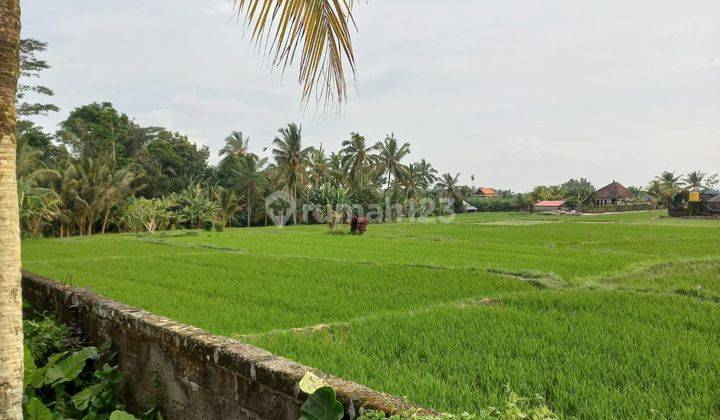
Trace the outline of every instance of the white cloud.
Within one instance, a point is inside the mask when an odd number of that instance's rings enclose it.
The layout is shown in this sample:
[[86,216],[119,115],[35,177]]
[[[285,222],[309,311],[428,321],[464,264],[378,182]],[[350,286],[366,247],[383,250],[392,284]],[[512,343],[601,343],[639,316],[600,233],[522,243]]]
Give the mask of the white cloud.
[[258,152],[272,140],[278,128],[291,121],[302,123],[307,142],[334,148],[352,131],[360,131],[372,142],[391,132],[412,143],[413,158],[427,157],[441,172],[461,172],[466,181],[471,173],[484,184],[523,190],[539,183],[559,183],[570,177],[586,177],[599,185],[615,178],[628,185],[642,184],[665,167],[719,172],[720,98],[718,71],[720,60],[720,2],[713,0],[638,0],[631,2],[623,0],[512,0],[499,2],[400,0],[358,3],[355,15],[360,33],[354,37],[359,71],[358,91],[341,116],[318,116],[301,111],[294,73],[269,72],[269,65],[249,43],[244,26],[232,20],[232,6],[225,0],[129,0],[115,7],[92,0],[34,0],[23,5],[23,34],[50,42],[48,58],[53,67],[42,80],[55,89],[62,113],[41,120],[50,129],[76,105],[108,100],[143,124],[163,124],[217,150],[230,130],[240,129],[252,138],[251,147]]

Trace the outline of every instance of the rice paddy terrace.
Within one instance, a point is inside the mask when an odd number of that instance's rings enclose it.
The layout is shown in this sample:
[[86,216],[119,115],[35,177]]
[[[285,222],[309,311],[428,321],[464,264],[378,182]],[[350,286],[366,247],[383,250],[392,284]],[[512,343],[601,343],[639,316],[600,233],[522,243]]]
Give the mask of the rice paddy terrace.
[[23,241],[23,264],[26,269],[186,323],[247,342],[322,370],[448,412],[471,412],[502,403],[507,387],[522,395],[540,394],[560,416],[597,417],[720,417],[720,221],[668,219],[656,211],[613,215],[570,217],[488,213],[460,215],[451,223],[398,223],[370,226],[365,236],[330,235],[325,225],[231,229],[222,232],[174,231],[151,235],[113,234],[57,239],[33,239]]

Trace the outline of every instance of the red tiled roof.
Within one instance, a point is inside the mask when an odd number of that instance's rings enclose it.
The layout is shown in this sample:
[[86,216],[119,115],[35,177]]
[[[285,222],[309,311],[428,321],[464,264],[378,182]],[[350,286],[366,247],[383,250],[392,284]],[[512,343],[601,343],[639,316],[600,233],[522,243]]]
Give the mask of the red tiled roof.
[[625,187],[619,183],[614,180],[612,183],[596,191],[596,197],[599,199],[630,199],[634,197],[633,193]]
[[535,204],[536,207],[559,207],[565,204],[567,200],[552,200],[548,201],[540,201],[536,203]]
[[476,191],[477,192],[474,194],[479,195],[491,196],[496,194],[495,190],[492,188],[480,188]]

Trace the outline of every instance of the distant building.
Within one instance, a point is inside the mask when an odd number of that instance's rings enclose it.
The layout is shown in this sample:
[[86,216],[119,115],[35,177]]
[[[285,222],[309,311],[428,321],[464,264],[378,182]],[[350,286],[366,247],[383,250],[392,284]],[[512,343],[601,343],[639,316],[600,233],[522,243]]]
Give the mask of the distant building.
[[561,210],[565,207],[566,200],[553,200],[551,201],[538,201],[534,206],[534,210],[537,212],[545,212]]
[[720,195],[720,193],[716,191],[707,191],[709,192],[704,192],[700,194],[700,201],[703,202],[707,202],[711,200],[712,199],[716,198],[716,196]]
[[599,189],[595,192],[596,198],[596,204],[598,205],[619,204],[626,201],[632,201],[635,197],[633,193],[621,184],[615,181]]
[[703,204],[705,207],[704,211],[705,210],[709,210],[709,211],[714,213],[716,212],[720,212],[720,194],[718,194],[713,197],[708,198],[707,200],[703,200]]
[[496,196],[497,195],[496,191],[492,188],[481,187],[475,192],[475,196],[477,197],[486,198],[491,198]]
[[650,203],[653,201],[653,197],[651,195],[644,191],[640,191],[637,193],[636,200],[640,203]]

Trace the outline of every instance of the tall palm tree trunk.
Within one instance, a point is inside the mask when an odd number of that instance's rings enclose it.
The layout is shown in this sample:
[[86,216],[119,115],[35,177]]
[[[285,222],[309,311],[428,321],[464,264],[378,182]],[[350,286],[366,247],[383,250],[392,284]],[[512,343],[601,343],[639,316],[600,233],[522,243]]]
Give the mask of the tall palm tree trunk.
[[106,230],[109,220],[110,210],[111,212],[111,207],[107,206],[106,206],[103,219],[102,227],[101,229],[101,233],[104,234]]
[[82,215],[81,215],[76,218],[76,222],[78,230],[78,235],[83,236],[81,235],[85,235],[86,227],[85,223],[86,219],[86,217]]
[[291,204],[293,208],[292,209],[293,224],[296,225],[297,223],[297,213],[296,209],[297,209],[296,203],[297,191],[297,184],[293,182],[292,191],[292,202]]
[[22,419],[23,369],[23,348],[20,241],[19,212],[16,177],[16,148],[15,127],[16,123],[15,100],[19,71],[20,8],[18,0],[0,0],[0,419]]
[[247,227],[250,227],[251,213],[251,189],[250,184],[248,184],[247,191]]

